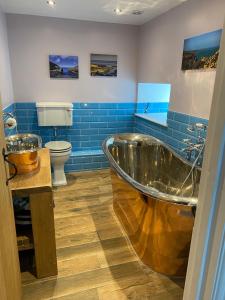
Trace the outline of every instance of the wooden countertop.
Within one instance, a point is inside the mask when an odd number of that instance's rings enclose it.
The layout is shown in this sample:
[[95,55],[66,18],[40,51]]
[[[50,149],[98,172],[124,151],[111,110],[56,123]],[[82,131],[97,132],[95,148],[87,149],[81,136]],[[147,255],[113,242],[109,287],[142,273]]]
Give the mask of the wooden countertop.
[[33,192],[48,191],[52,189],[51,170],[50,159],[49,150],[45,148],[38,150],[38,153],[40,162],[39,169],[34,173],[23,175],[18,175],[13,179],[10,181],[9,186],[12,192],[19,191],[25,191],[30,193]]

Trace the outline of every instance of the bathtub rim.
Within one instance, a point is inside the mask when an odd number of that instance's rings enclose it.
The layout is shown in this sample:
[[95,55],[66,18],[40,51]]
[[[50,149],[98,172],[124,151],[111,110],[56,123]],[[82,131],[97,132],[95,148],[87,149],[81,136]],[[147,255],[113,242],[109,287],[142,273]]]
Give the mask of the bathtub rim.
[[[193,164],[185,159],[174,151],[173,149],[162,141],[152,136],[138,133],[122,133],[120,134],[115,134],[108,137],[103,141],[102,146],[103,151],[109,161],[110,166],[127,182],[136,189],[147,196],[153,197],[160,201],[164,201],[172,203],[179,205],[185,205],[196,206],[198,202],[198,198],[192,197],[184,197],[176,196],[161,192],[151,188],[152,187],[147,187],[136,181],[125,172],[116,162],[108,149],[109,143],[116,138],[115,137],[131,135],[137,135],[141,137],[150,138],[152,139],[173,153],[173,155],[179,159],[184,163],[192,167]],[[197,169],[201,171],[200,167],[196,166],[196,170]]]

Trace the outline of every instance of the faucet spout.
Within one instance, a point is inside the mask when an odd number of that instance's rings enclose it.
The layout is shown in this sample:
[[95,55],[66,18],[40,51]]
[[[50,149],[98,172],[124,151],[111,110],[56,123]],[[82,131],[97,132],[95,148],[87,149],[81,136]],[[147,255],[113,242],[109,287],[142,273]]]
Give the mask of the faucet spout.
[[148,110],[150,106],[150,102],[149,104],[148,102],[145,108],[144,113],[148,113]]
[[190,161],[193,159],[199,167],[200,166],[201,166],[203,161],[203,157],[205,146],[206,138],[201,136],[201,131],[202,131],[206,132],[207,128],[207,125],[199,123],[195,123],[197,124],[192,124],[188,126],[187,130],[193,133],[196,132],[197,132],[197,143],[192,142],[190,139],[184,139],[183,141],[187,146],[186,148],[182,149],[182,153],[183,151],[186,155],[186,159]]
[[4,127],[9,129],[13,129],[17,126],[17,122],[16,119],[12,113],[4,112],[3,113],[3,117]]

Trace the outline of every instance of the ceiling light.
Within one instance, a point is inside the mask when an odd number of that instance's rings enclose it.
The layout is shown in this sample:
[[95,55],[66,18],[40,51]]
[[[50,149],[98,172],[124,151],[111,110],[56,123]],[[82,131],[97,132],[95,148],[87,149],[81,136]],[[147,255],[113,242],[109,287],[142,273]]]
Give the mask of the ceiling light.
[[136,10],[132,11],[132,14],[135,15],[140,15],[144,13],[144,11],[139,10]]
[[122,10],[120,8],[116,8],[115,10],[114,8],[114,12],[118,15],[122,14]]
[[52,7],[56,5],[56,2],[53,0],[48,0],[47,3],[48,5]]

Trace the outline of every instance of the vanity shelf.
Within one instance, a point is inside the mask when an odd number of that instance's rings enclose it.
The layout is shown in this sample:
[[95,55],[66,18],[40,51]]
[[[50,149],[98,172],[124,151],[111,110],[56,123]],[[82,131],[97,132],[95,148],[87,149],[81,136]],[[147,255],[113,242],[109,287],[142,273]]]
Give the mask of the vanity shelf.
[[33,236],[32,231],[30,230],[24,230],[20,232],[17,232],[17,242],[18,250],[21,251],[29,250],[34,249]]

